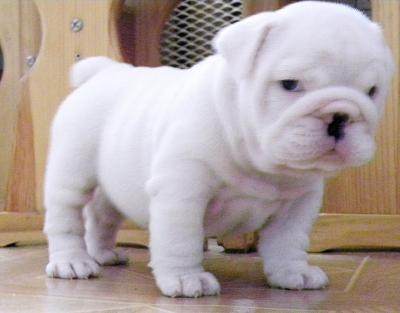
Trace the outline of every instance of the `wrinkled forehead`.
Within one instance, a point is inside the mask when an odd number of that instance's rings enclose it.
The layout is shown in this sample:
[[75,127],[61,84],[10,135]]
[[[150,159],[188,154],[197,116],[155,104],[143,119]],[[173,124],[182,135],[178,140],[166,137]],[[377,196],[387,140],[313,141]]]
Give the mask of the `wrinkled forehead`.
[[305,74],[317,65],[319,69],[327,72],[332,71],[338,74],[345,70],[345,74],[350,75],[349,70],[353,71],[355,76],[358,73],[368,71],[377,71],[384,66],[384,51],[383,43],[377,31],[373,28],[373,24],[369,22],[362,22],[351,19],[344,19],[339,23],[334,23],[330,19],[316,18],[313,20],[291,20],[281,24],[271,31],[270,38],[271,51],[275,56],[276,61],[274,65],[275,71],[279,73],[284,77],[293,73],[301,73]]
[[[289,16],[277,17],[275,27],[272,28],[271,36],[281,40],[283,45],[286,45],[293,49],[297,47],[303,52],[316,53],[327,51],[344,52],[341,54],[352,53],[357,53],[361,51],[368,52],[364,50],[367,46],[372,53],[376,53],[376,48],[383,44],[380,31],[378,26],[370,21],[365,17],[340,14],[326,14],[314,14],[309,16],[304,14]],[[274,29],[276,29],[276,33],[274,37]]]
[[321,31],[336,32],[346,34],[350,30],[360,32],[369,32],[373,29],[377,30],[376,26],[369,18],[359,11],[346,5],[308,1],[301,3],[295,3],[273,13],[278,24],[288,25],[292,30],[297,29],[302,31],[307,30],[311,32],[316,31]]

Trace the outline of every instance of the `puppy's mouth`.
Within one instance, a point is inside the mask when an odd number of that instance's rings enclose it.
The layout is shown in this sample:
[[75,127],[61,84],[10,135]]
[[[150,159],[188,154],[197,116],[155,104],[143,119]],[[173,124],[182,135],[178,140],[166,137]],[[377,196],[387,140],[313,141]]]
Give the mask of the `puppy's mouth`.
[[[326,124],[326,134],[328,138],[332,138],[332,147],[325,156],[321,156],[321,160],[326,159],[336,168],[362,165],[371,159],[375,150],[375,146],[373,136],[367,124],[359,107],[352,103],[347,101],[335,101],[312,114],[317,118],[322,119]],[[326,163],[323,167],[329,167]]]

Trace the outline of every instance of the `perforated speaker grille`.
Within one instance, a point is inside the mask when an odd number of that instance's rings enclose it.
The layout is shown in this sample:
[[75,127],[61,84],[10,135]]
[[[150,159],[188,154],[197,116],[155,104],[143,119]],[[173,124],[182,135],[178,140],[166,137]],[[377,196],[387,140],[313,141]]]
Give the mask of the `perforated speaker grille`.
[[[212,52],[211,41],[215,34],[223,27],[240,20],[242,16],[243,6],[242,0],[182,0],[173,11],[169,20],[162,31],[160,52],[162,64],[180,68],[187,68],[213,53]],[[371,0],[322,0],[322,1],[343,3],[359,9],[369,16],[371,15]]]
[[242,0],[183,0],[174,10],[161,35],[161,64],[181,68],[187,68],[206,57],[212,54],[211,40],[218,31],[225,26],[238,21],[242,15]]

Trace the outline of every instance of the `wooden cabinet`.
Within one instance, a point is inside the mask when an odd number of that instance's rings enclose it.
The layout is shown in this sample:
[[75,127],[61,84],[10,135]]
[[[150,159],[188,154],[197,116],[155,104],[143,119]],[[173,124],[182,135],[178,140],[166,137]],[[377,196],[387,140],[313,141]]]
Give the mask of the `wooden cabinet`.
[[[43,221],[43,177],[46,159],[50,122],[59,104],[69,91],[68,76],[69,68],[77,58],[93,55],[109,55],[117,59],[122,59],[116,41],[114,17],[120,2],[111,0],[95,1],[4,0],[0,2],[0,44],[4,57],[4,70],[0,85],[0,114],[1,118],[0,145],[0,246],[19,241],[44,240],[41,232]],[[73,31],[72,24],[75,18],[83,22],[81,31]]]
[[[96,55],[107,55],[119,60],[125,60],[140,65],[160,65],[160,39],[162,28],[179,0],[104,0],[100,1],[82,0],[57,1],[49,0],[1,0],[0,5],[0,46],[4,55],[4,71],[0,85],[0,245],[35,239],[43,240],[41,233],[43,221],[43,176],[46,159],[50,121],[60,102],[69,91],[68,70],[76,59]],[[399,77],[397,72],[386,112],[378,137],[379,149],[376,159],[367,166],[347,171],[329,182],[321,215],[312,235],[312,251],[348,247],[400,247],[400,144],[398,139],[400,115],[399,108]],[[372,14],[374,19],[382,24],[396,61],[399,65],[400,31],[400,0],[372,0]],[[248,15],[264,10],[272,10],[293,1],[275,0],[244,0],[243,5],[244,13]],[[121,232],[121,240],[142,243],[146,241],[146,234],[131,227],[133,233]],[[256,236],[247,236],[229,241],[229,245],[241,247],[253,242]]]

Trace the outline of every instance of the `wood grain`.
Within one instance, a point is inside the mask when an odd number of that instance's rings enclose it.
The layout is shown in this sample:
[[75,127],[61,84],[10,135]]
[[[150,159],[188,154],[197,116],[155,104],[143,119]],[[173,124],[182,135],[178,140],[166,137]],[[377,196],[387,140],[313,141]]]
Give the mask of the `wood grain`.
[[42,214],[33,213],[9,212],[0,213],[0,238],[3,232],[22,231],[28,230],[33,231],[37,230],[41,231],[43,226],[44,218]]
[[146,66],[160,66],[160,42],[162,30],[164,25],[168,20],[173,10],[181,0],[135,0],[133,1],[127,1],[123,9],[119,22],[119,42],[123,56],[126,61],[135,65]]
[[400,215],[356,214],[341,214],[321,214],[313,228],[311,239],[311,243],[309,251],[314,252],[319,252],[329,250],[375,249],[379,249],[400,248]]
[[7,200],[5,208],[5,211],[16,212],[36,212],[36,199],[35,172],[33,137],[33,129],[31,111],[30,106],[31,102],[29,94],[29,84],[24,80],[23,85],[21,89],[20,106],[17,119],[16,132],[16,147],[11,165],[7,190]]
[[[321,214],[313,227],[310,242],[309,252],[320,252],[330,250],[376,249],[381,250],[394,248],[399,250],[400,246],[400,215],[359,214],[341,214]],[[237,236],[219,241],[219,244],[224,247],[227,251],[237,251],[246,252],[256,248],[258,237],[253,234],[244,234],[246,235]]]
[[[11,212],[2,212],[0,215],[0,247],[16,243],[30,244],[40,242],[45,244],[45,237],[42,230],[43,228],[44,218],[43,214],[33,213]],[[137,245],[148,246],[149,240],[148,232],[140,228],[136,225],[130,222],[125,222],[122,226],[118,234],[118,243],[125,245]]]
[[[6,247],[12,245],[16,245],[20,246],[27,245],[31,245],[46,244],[46,237],[42,230],[33,230],[29,229],[6,231],[0,231],[0,247]],[[137,229],[133,229],[125,230],[127,229],[119,231],[117,240],[119,246],[139,247],[148,247],[149,239],[148,232],[143,230]],[[31,216],[26,218],[31,219]]]
[[13,156],[16,143],[16,135],[15,128],[17,123],[18,107],[20,96],[20,88],[19,79],[21,75],[19,57],[20,46],[19,33],[20,26],[19,21],[19,7],[18,3],[11,0],[0,1],[0,19],[1,23],[0,30],[0,45],[2,49],[4,58],[4,70],[0,86],[0,114],[1,118],[0,129],[0,211],[5,209],[7,194],[7,187],[13,160]]
[[[84,0],[56,1],[36,0],[43,27],[43,38],[41,48],[34,71],[30,74],[30,94],[32,106],[32,114],[34,134],[34,144],[36,179],[36,205],[39,210],[43,210],[43,182],[49,136],[49,126],[56,110],[61,102],[70,91],[68,80],[70,68],[78,56],[81,58],[96,55],[107,55],[120,60],[119,50],[112,46],[116,41],[109,37],[116,34],[110,30],[110,17],[115,16],[114,12],[117,8],[114,0],[94,1]],[[80,18],[85,25],[80,32],[71,32],[69,23],[76,18]]]
[[33,140],[32,123],[30,111],[29,85],[27,79],[30,69],[25,62],[27,57],[37,55],[40,44],[40,26],[38,13],[33,1],[1,1],[0,6],[0,39],[5,59],[5,75],[0,87],[0,114],[2,118],[2,130],[0,134],[0,189],[1,207],[3,211],[35,211],[34,200],[35,194],[33,156]]
[[39,15],[34,1],[14,1],[14,4],[19,4],[19,16],[20,32],[19,36],[20,40],[19,62],[20,66],[20,77],[19,81],[20,87],[20,96],[18,106],[18,110],[16,130],[16,144],[14,152],[13,161],[8,182],[7,193],[6,211],[31,212],[36,212],[35,197],[35,175],[33,145],[33,129],[31,113],[31,102],[29,90],[29,74],[34,65],[29,66],[26,62],[28,57],[36,58],[39,52],[41,40],[41,28]]
[[[392,85],[392,91],[389,98],[388,107],[383,124],[387,123],[388,133],[380,132],[379,142],[385,143],[382,147],[382,157],[391,162],[386,166],[390,167],[389,176],[395,178],[395,181],[387,183],[395,183],[391,187],[393,201],[395,206],[395,212],[400,215],[400,143],[399,139],[400,129],[400,109],[399,105],[400,101],[400,2],[395,0],[372,0],[373,16],[376,21],[382,25],[387,42],[391,48],[395,63],[395,76]],[[386,183],[385,188],[390,187]]]
[[[385,249],[400,248],[400,216],[396,215],[360,214],[321,214],[313,228],[309,252],[318,252],[332,250],[376,249],[381,250]],[[12,213],[8,212],[0,214],[0,246],[12,243],[17,241],[27,243],[32,240],[35,242],[41,238],[44,238],[42,234],[42,228],[44,219],[42,214],[32,214]],[[118,235],[118,243],[125,245],[139,245],[148,246],[149,240],[148,232],[139,228],[135,225],[131,223],[125,223]],[[241,251],[243,252],[254,251],[257,243],[257,238],[252,234],[242,235],[231,238],[225,238],[221,244],[229,251]],[[36,231],[39,235],[31,236]]]
[[295,0],[243,0],[243,7],[244,5],[243,15],[246,16],[254,14],[265,11],[269,11],[276,10],[282,7],[291,3],[296,2]]

